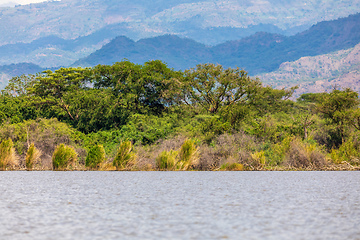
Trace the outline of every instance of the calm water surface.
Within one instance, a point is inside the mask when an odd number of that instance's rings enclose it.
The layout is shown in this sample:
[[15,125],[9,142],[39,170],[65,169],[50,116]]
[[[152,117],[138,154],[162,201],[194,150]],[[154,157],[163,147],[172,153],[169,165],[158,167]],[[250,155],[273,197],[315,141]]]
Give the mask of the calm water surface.
[[150,239],[360,239],[360,172],[354,172],[0,172],[0,239]]

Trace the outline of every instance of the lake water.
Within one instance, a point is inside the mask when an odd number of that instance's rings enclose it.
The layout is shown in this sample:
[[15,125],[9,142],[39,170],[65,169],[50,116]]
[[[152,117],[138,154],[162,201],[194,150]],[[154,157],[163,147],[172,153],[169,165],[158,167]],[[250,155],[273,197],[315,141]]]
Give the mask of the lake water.
[[360,239],[360,172],[0,172],[0,239],[132,239]]

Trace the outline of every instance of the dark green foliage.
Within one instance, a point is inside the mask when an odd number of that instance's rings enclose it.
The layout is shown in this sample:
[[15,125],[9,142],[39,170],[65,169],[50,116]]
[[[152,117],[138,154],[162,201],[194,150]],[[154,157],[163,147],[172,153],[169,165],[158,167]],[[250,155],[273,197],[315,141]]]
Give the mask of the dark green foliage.
[[93,147],[92,147],[89,152],[86,158],[85,162],[85,166],[90,168],[91,169],[99,169],[101,164],[105,161],[105,150],[103,146],[104,145],[97,145]]

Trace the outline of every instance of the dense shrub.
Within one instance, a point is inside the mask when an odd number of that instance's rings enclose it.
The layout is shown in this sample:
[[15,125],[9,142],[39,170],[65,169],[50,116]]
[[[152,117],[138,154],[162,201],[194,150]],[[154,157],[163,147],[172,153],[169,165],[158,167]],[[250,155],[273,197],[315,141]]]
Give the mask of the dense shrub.
[[7,167],[12,167],[16,165],[17,163],[17,158],[15,152],[13,141],[9,138],[8,140],[5,140],[1,142],[0,147],[0,170],[6,170]]
[[127,139],[131,140],[136,143],[147,144],[152,144],[159,140],[159,139],[164,138],[173,132],[175,127],[175,121],[174,116],[167,116],[159,117],[150,115],[134,114],[129,118],[129,122],[121,128],[120,133],[122,139]]
[[290,167],[313,170],[314,169],[319,169],[327,164],[325,156],[322,149],[314,142],[304,142],[298,139],[294,139],[290,144],[289,152],[288,150],[285,161],[285,163]]
[[125,141],[120,144],[120,145],[116,155],[113,161],[113,166],[115,166],[117,170],[127,170],[132,166],[135,164],[136,156],[134,152],[133,151],[133,146],[131,142],[129,141]]
[[97,145],[90,149],[85,161],[85,166],[91,169],[99,169],[101,165],[105,160],[105,150],[103,146],[104,145]]
[[70,169],[68,168],[74,165],[74,164],[77,160],[77,154],[75,150],[72,146],[68,146],[63,144],[59,144],[56,148],[53,154],[52,159],[53,166],[53,170],[65,170]]
[[245,134],[244,132],[237,132],[239,133],[229,134],[225,133],[217,137],[210,146],[205,144],[201,145],[200,150],[199,163],[196,169],[203,170],[210,170],[219,169],[223,164],[230,163],[239,163],[243,165],[247,169],[253,169],[254,164],[257,165],[253,159],[251,155],[257,148],[257,145],[255,141],[255,138]]
[[339,164],[344,163],[342,162],[347,162],[353,165],[359,165],[360,163],[360,136],[356,135],[354,135],[342,144],[340,146],[338,149],[332,149],[330,154],[332,159],[334,163]]
[[33,166],[40,161],[41,154],[42,154],[40,150],[35,147],[34,143],[33,143],[29,146],[25,159],[26,168],[27,170],[31,170],[35,167]]

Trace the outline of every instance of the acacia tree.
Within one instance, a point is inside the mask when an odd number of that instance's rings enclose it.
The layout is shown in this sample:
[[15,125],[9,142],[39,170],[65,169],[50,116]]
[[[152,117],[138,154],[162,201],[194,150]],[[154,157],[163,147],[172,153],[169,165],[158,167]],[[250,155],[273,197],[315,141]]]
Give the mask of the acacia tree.
[[36,107],[31,104],[31,98],[28,94],[28,89],[35,84],[37,75],[20,75],[22,76],[17,76],[10,79],[8,84],[0,93],[0,124],[5,120],[11,123],[17,123],[27,119],[32,119],[38,117],[40,112]]
[[16,76],[10,79],[8,84],[5,88],[5,89],[1,91],[3,95],[14,96],[12,97],[26,96],[28,93],[28,89],[32,87],[36,81],[36,78],[40,75],[38,74],[34,75],[32,74],[28,74],[30,75],[26,75]]
[[77,121],[79,116],[76,111],[72,111],[71,102],[67,101],[66,96],[75,92],[80,94],[84,89],[85,91],[88,87],[87,86],[90,81],[89,77],[91,73],[89,69],[79,68],[62,68],[53,72],[50,70],[45,71],[37,77],[35,82],[32,87],[28,88],[29,94],[34,98],[34,102],[36,105],[45,106],[49,107],[48,111],[54,112],[58,115],[64,115],[63,113],[71,119],[71,121]]
[[251,79],[245,71],[238,68],[234,69],[229,68],[224,70],[221,65],[207,64],[199,64],[196,68],[185,71],[185,76],[183,80],[183,102],[190,105],[200,105],[202,108],[211,113],[217,113],[222,106],[228,106],[240,103],[247,103],[251,95],[256,94],[258,90],[261,86],[261,82],[255,79]]
[[[329,124],[335,127],[336,131],[333,133],[331,135],[333,145],[338,146],[344,142],[346,134],[346,130],[348,126],[352,125],[349,119],[354,111],[359,106],[359,102],[358,93],[353,91],[349,88],[342,90],[335,89],[331,92],[323,95],[316,105],[316,110],[324,116],[324,118],[328,120]],[[352,116],[355,117],[356,115]]]

